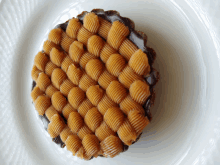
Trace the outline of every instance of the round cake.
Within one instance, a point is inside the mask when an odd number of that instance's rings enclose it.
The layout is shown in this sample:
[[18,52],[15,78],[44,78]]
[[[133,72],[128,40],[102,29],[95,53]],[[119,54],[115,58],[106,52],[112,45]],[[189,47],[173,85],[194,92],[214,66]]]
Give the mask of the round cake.
[[58,25],[49,32],[48,39],[44,43],[43,50],[37,53],[31,73],[33,81],[33,85],[31,96],[35,107],[47,130],[53,141],[62,147],[66,147],[73,155],[86,160],[99,156],[110,157],[114,157],[120,153],[126,151],[130,145],[134,144],[140,137],[144,128],[149,124],[152,119],[150,108],[154,104],[155,94],[154,88],[159,78],[159,73],[152,67],[156,54],[152,48],[147,47],[147,36],[142,32],[134,30],[134,22],[128,18],[122,17],[116,10],[105,11],[101,9],[95,9],[90,12],[84,12],[62,24]]

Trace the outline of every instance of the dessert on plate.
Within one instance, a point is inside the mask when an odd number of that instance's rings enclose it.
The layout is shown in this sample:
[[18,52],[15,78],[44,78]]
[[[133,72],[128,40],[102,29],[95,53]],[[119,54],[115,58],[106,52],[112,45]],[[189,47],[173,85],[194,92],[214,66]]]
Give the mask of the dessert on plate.
[[62,147],[66,146],[68,150],[72,152],[74,156],[87,160],[97,156],[113,157],[127,150],[129,146],[136,142],[140,137],[143,130],[150,122],[152,118],[150,108],[153,104],[155,96],[154,88],[159,78],[159,73],[152,67],[156,54],[152,48],[147,47],[147,35],[134,29],[134,22],[128,18],[122,17],[116,10],[105,11],[101,9],[95,9],[90,12],[83,12],[75,18],[73,18],[51,30],[43,46],[43,50],[37,53],[31,73],[33,81],[33,87],[31,95],[34,105],[48,132],[53,140]]

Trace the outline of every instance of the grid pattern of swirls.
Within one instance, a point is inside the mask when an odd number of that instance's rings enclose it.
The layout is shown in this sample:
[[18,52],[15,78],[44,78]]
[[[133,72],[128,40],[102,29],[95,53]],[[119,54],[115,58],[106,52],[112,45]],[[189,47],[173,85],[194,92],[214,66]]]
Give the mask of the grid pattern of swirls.
[[[120,153],[123,150],[121,141],[127,145],[131,145],[149,122],[149,120],[144,115],[144,111],[142,107],[150,94],[149,87],[141,76],[150,72],[147,56],[130,41],[126,38],[129,33],[129,29],[122,23],[116,21],[112,24],[93,13],[87,13],[84,19],[83,27],[78,19],[74,18],[70,20],[65,33],[60,29],[53,29],[49,34],[48,38],[49,40],[45,42],[43,47],[44,53],[39,52],[35,58],[35,64],[32,70],[32,77],[38,83],[32,92],[32,97],[39,114],[43,116],[44,112],[51,122],[48,127],[48,131],[53,138],[60,134],[62,139],[66,144],[68,149],[81,158],[88,159],[92,156],[103,155],[113,157]],[[58,115],[62,112],[68,121],[67,127]],[[106,63],[107,70],[104,70],[103,62]],[[84,50],[83,45],[87,46],[88,52]],[[81,63],[81,69],[76,67]],[[129,64],[126,67],[126,58]],[[94,35],[98,33],[102,37]],[[118,103],[122,108],[118,109]],[[117,132],[119,139],[114,133]],[[123,112],[128,116],[124,117]],[[106,43],[101,37],[106,39]],[[69,55],[64,53],[69,51]],[[99,55],[102,61],[98,59]],[[66,101],[65,96],[69,99]],[[104,90],[102,89],[106,89],[106,95]],[[130,94],[127,93],[128,88]],[[85,68],[85,73],[82,69]],[[94,106],[98,108],[91,108]],[[118,50],[121,54],[117,53]]]

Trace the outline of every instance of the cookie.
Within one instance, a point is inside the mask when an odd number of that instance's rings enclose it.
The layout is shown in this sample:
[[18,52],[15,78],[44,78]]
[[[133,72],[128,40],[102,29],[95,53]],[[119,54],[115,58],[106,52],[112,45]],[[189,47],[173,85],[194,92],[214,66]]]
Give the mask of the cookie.
[[144,33],[134,30],[134,23],[129,18],[121,17],[117,11],[105,11],[101,9],[95,9],[90,12],[83,12],[75,18],[73,18],[51,30],[48,36],[48,40],[44,42],[43,49],[35,56],[33,68],[31,72],[33,83],[33,87],[31,95],[35,108],[43,121],[45,126],[53,141],[62,147],[66,146],[73,155],[86,160],[99,156],[110,157],[114,157],[127,150],[129,146],[135,143],[140,137],[144,128],[150,123],[152,116],[150,112],[150,107],[154,104],[155,94],[154,88],[159,78],[159,74],[152,66],[156,56],[155,50],[146,46],[147,37]]

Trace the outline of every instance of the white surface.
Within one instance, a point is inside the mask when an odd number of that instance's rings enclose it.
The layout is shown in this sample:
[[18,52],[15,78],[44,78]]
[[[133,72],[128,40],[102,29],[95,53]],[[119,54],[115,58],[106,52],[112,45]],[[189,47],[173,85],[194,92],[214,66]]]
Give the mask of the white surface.
[[[134,0],[114,0],[106,1],[74,0],[58,1],[28,0],[24,1],[16,0],[0,0],[0,7],[0,113],[0,164],[32,165],[61,164],[118,164],[136,165],[145,164],[171,164],[216,165],[220,164],[220,110],[220,91],[219,61],[220,55],[220,22],[219,18],[220,1],[204,0],[172,0],[168,1],[162,0],[144,0],[140,1]],[[157,57],[154,66],[160,73],[161,79],[156,88],[157,95],[155,105],[152,110],[154,119],[151,124],[145,128],[144,133],[139,142],[131,146],[128,151],[113,159],[96,158],[91,161],[84,161],[72,156],[70,152],[56,146],[43,128],[41,121],[38,119],[30,98],[31,80],[30,72],[35,54],[42,49],[42,44],[50,30],[57,24],[63,22],[85,10],[89,11],[94,8],[113,9],[120,11],[121,15],[133,19],[136,25],[136,29],[143,31],[148,35],[148,45],[154,48],[157,53]]]

